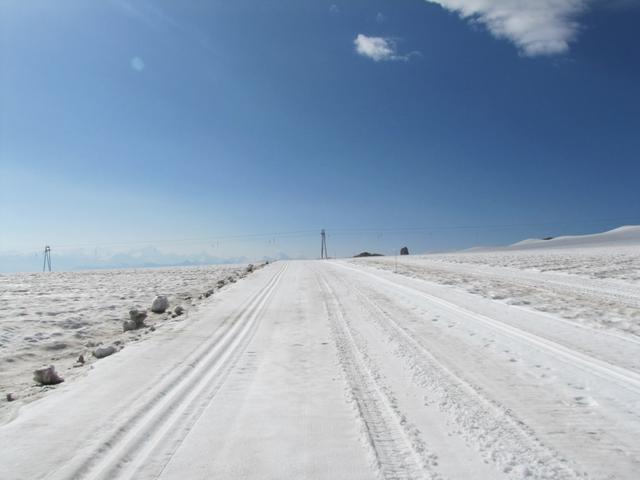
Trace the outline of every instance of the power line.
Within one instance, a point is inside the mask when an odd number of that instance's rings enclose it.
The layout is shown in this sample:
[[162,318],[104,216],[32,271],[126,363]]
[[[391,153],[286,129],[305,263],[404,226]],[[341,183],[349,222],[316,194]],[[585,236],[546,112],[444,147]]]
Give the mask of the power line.
[[204,243],[210,243],[219,242],[225,240],[244,241],[271,237],[286,238],[309,237],[317,235],[317,230],[308,230],[306,231],[274,232],[241,234],[220,236],[199,237],[189,238],[167,239],[133,240],[97,243],[69,244],[58,244],[54,246],[58,249],[81,248],[113,247],[120,246],[158,244]]
[[551,226],[563,226],[593,224],[618,221],[630,221],[640,223],[640,217],[635,216],[633,217],[624,217],[606,218],[582,220],[543,222],[521,223],[497,224],[477,225],[479,224],[465,225],[442,225],[420,226],[396,227],[383,227],[375,228],[371,227],[353,228],[339,228],[331,229],[332,233],[376,233],[385,232],[398,233],[415,231],[418,232],[431,232],[447,230],[462,230],[466,229],[473,230],[492,230],[514,228]]
[[[534,227],[571,226],[603,223],[608,222],[627,222],[640,223],[640,217],[616,217],[563,221],[497,224],[439,225],[431,225],[396,227],[342,227],[326,229],[336,236],[346,236],[370,233],[380,234],[385,233],[433,233],[441,231],[466,230],[493,230]],[[264,239],[317,237],[317,230],[299,230],[293,231],[236,234],[201,237],[170,239],[157,239],[75,244],[65,244],[53,245],[57,249],[113,247],[138,245],[165,244],[215,243],[218,247],[221,241],[229,241],[240,242]],[[30,248],[27,250],[34,250],[37,248]]]

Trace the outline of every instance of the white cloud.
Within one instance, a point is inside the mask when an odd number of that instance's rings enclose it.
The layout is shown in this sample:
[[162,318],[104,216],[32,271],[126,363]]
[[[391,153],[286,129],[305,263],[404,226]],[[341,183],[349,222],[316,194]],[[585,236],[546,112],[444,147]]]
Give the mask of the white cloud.
[[428,2],[438,4],[444,8],[459,14],[462,18],[485,25],[495,37],[507,39],[514,43],[523,54],[528,56],[562,54],[568,51],[570,42],[575,39],[579,29],[579,25],[575,18],[590,4],[598,0],[425,0]]
[[397,52],[396,42],[391,38],[379,37],[372,37],[362,34],[358,34],[354,42],[355,47],[358,54],[376,61],[383,61],[396,60],[407,61],[413,55],[417,54],[419,52],[412,52],[408,54],[400,55]]

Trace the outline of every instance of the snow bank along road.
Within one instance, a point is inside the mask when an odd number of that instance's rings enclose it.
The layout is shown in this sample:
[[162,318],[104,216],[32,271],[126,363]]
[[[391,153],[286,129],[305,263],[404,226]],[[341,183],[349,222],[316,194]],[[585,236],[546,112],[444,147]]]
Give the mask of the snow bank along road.
[[463,291],[367,266],[341,261],[275,263],[215,296],[196,319],[180,323],[101,362],[86,376],[23,408],[16,419],[0,428],[0,479],[89,479],[149,478],[290,479],[313,478],[348,479],[509,479],[638,478],[640,466],[640,341],[634,335],[600,330]]

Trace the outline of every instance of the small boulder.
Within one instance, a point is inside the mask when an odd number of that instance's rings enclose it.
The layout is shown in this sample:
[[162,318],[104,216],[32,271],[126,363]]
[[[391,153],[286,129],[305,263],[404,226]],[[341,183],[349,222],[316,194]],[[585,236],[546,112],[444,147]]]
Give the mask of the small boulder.
[[100,346],[94,350],[93,354],[96,358],[100,359],[111,355],[116,352],[116,348],[114,346],[108,345],[110,346]]
[[7,402],[11,402],[16,400],[16,398],[13,393],[7,393],[6,398]]
[[38,369],[34,371],[34,380],[38,383],[42,385],[53,385],[58,384],[64,381],[57,373],[53,365],[45,368]]
[[155,313],[164,313],[169,307],[169,302],[166,296],[160,295],[154,299],[154,300],[151,307],[151,311]]
[[145,326],[144,322],[147,316],[146,310],[139,310],[136,308],[134,308],[129,311],[130,319],[123,322],[123,331],[135,330],[141,328]]
[[400,255],[409,255],[409,252],[408,247],[404,246],[406,247],[402,247],[400,251]]
[[83,354],[80,354],[76,362],[73,366],[76,368],[81,367],[85,364],[85,359]]
[[249,273],[253,272],[254,270],[254,266],[253,264],[249,264],[246,269],[246,272]]
[[147,316],[147,314],[146,310],[139,310],[135,308],[129,311],[130,319],[136,323],[138,325],[142,325]]
[[125,320],[123,323],[123,330],[124,332],[129,331],[136,330],[138,327],[136,323],[132,320]]
[[181,305],[177,305],[174,310],[174,314],[177,316],[183,315],[185,311],[184,309]]

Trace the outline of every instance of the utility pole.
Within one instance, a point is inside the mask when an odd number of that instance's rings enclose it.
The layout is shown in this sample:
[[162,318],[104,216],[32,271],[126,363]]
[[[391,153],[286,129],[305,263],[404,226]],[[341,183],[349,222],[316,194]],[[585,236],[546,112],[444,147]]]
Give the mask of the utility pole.
[[45,246],[44,253],[43,273],[48,267],[48,271],[51,272],[51,255],[50,250],[51,252],[50,246]]
[[325,259],[329,258],[328,255],[327,251],[326,238],[326,234],[324,229],[322,229],[321,232],[321,259]]

